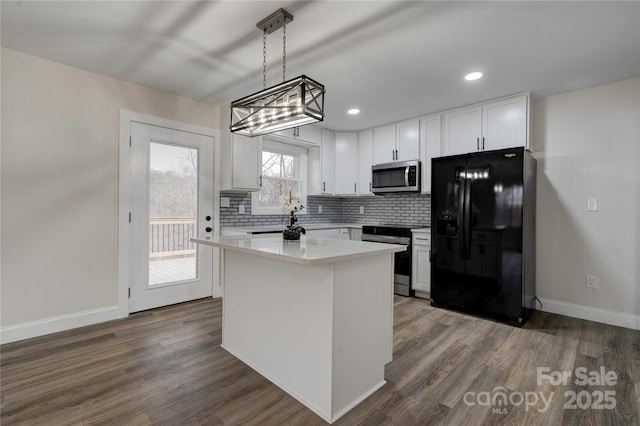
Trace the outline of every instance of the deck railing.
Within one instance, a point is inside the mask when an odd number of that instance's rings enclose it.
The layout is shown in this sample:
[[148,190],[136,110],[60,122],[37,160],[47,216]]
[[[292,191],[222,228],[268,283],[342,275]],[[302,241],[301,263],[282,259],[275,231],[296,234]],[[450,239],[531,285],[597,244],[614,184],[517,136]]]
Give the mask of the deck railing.
[[188,240],[196,235],[195,224],[195,218],[191,218],[150,218],[150,225],[149,252],[151,258],[168,257],[178,257],[187,256],[195,254],[195,244]]

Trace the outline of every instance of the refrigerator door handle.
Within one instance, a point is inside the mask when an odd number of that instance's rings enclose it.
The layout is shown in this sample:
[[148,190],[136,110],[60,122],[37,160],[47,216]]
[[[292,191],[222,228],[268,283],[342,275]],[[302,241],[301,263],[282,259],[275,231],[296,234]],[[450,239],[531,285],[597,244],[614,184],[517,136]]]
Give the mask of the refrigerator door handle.
[[465,185],[464,198],[464,224],[463,222],[464,249],[466,253],[466,258],[469,259],[471,258],[471,201],[471,187],[472,181],[468,180]]
[[462,240],[463,244],[462,249],[460,252],[460,259],[466,259],[465,234],[465,212],[464,208],[465,204],[465,190],[467,183],[467,179],[464,177],[460,177],[460,184],[458,196],[458,216],[457,224],[459,233],[462,232]]

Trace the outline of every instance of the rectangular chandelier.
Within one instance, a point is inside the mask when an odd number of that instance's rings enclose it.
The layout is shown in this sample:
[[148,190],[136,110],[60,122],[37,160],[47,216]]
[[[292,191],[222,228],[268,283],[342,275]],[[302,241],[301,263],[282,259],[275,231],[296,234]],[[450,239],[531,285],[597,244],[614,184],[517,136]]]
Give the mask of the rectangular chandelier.
[[231,103],[231,119],[230,132],[252,137],[300,126],[323,121],[324,117],[324,98],[325,90],[323,85],[304,75],[298,77],[237,100]]

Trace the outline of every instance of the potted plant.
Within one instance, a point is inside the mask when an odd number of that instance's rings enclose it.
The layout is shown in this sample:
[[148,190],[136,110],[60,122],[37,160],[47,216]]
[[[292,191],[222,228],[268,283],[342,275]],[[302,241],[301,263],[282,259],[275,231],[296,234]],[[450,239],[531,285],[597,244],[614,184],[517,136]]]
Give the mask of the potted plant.
[[289,225],[283,230],[283,239],[289,241],[295,241],[300,239],[301,234],[305,234],[306,232],[304,228],[296,224],[297,220],[295,213],[303,209],[304,207],[302,200],[298,195],[293,195],[290,191],[289,195],[281,197],[281,207],[283,211],[289,215]]

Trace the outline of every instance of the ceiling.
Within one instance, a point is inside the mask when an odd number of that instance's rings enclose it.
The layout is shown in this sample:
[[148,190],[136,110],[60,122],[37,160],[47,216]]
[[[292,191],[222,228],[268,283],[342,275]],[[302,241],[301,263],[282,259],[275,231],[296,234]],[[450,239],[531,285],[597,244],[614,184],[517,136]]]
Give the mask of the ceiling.
[[[451,1],[373,1],[1,1],[1,44],[5,47],[219,106],[262,89],[262,34],[255,24],[282,6],[295,17],[287,27],[287,79],[304,74],[326,85],[324,126],[336,130],[358,130],[519,92],[532,91],[534,96],[544,96],[640,76],[640,2],[590,1],[547,2]],[[282,30],[278,30],[267,37],[267,86],[282,82]],[[470,71],[482,71],[485,77],[471,83],[463,79]],[[362,111],[356,117],[345,114],[353,106]]]

